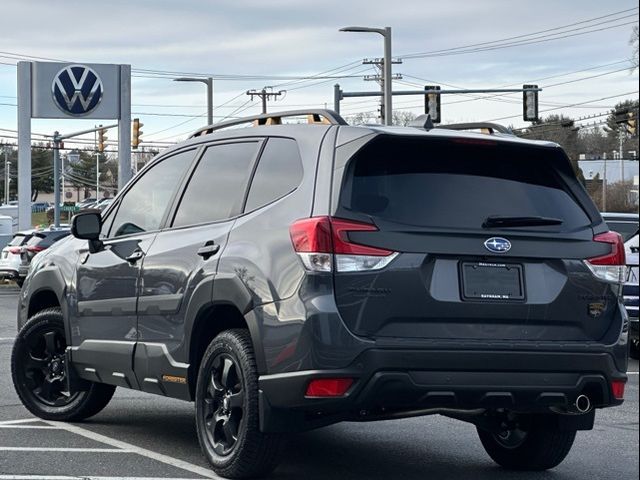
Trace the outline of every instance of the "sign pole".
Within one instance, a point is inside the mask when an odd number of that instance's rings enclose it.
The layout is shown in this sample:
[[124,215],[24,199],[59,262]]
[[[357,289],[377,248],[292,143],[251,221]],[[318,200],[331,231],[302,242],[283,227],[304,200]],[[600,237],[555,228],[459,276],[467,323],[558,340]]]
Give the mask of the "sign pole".
[[120,65],[120,114],[118,122],[118,156],[119,160],[118,171],[118,190],[120,191],[132,177],[131,156],[131,65]]
[[31,84],[31,62],[18,62],[17,69],[17,101],[18,105],[17,112],[18,144],[18,181],[17,185],[18,197],[18,227],[21,231],[32,227],[31,211],[31,113],[32,107]]

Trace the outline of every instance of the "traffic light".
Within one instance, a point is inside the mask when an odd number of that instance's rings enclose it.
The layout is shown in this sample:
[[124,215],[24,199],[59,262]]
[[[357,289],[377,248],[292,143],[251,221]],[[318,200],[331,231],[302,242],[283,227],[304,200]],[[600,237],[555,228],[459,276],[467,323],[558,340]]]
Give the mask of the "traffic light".
[[106,134],[107,130],[108,129],[101,128],[98,132],[98,152],[103,153],[105,149],[105,145],[107,138]]
[[142,142],[141,137],[143,133],[141,129],[143,125],[138,118],[133,119],[132,136],[132,148],[136,150],[141,142]]
[[523,120],[530,122],[538,121],[539,110],[538,105],[538,91],[528,89],[538,89],[538,85],[523,85],[523,107]]
[[638,114],[637,109],[635,112],[631,111],[632,112],[628,112],[628,118],[625,125],[627,133],[631,136],[636,136],[638,135],[637,126],[637,118]]
[[[432,92],[425,94],[425,113],[429,115],[433,123],[441,123],[441,94]],[[439,86],[424,86],[425,91],[430,91],[439,90],[442,88]]]

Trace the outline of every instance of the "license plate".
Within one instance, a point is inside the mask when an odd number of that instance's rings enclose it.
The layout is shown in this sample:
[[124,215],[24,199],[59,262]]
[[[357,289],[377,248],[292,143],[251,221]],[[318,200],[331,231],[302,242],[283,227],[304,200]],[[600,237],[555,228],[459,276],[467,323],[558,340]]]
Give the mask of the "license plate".
[[525,298],[523,276],[523,269],[522,265],[481,262],[465,262],[461,264],[462,290],[462,295],[463,299],[475,300],[522,300]]

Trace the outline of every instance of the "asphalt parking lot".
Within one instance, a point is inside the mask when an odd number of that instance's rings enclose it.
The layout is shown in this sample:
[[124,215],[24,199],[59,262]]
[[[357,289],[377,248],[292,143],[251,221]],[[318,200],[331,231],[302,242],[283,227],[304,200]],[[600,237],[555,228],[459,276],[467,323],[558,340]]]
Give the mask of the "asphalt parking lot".
[[[472,426],[439,416],[373,423],[346,423],[294,436],[287,448],[284,460],[271,478],[278,479],[348,479],[387,480],[399,478],[405,480],[444,479],[546,479],[561,480],[590,478],[623,480],[638,478],[638,362],[632,360],[625,404],[621,407],[598,412],[595,430],[588,432],[580,432],[573,449],[564,463],[551,472],[531,473],[510,472],[497,467],[486,455]],[[209,468],[200,452],[196,436],[192,404],[157,396],[119,389],[110,404],[104,411],[84,423],[62,424],[35,419],[21,405],[12,387],[9,366],[11,347],[15,333],[15,307],[19,290],[13,287],[0,286],[0,363],[4,368],[0,369],[0,480],[128,479],[189,479],[218,478]]]

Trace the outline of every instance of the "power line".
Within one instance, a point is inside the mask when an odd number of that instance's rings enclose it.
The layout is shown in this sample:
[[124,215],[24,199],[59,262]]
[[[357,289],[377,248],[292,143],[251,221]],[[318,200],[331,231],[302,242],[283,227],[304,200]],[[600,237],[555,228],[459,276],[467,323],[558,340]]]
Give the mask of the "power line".
[[[634,7],[605,15],[584,20],[552,28],[529,33],[490,41],[464,45],[445,49],[401,55],[398,55],[398,58],[421,58],[426,56],[430,56],[441,53],[448,53],[459,50],[485,46],[497,43],[520,39],[559,30],[563,30],[570,27],[587,23],[591,23],[597,20],[610,17],[637,10],[640,7]],[[597,25],[620,20],[635,15],[628,15],[617,19],[599,23]],[[581,28],[585,29],[590,28],[596,25],[590,25]],[[565,31],[553,35],[559,35],[567,32]]]

